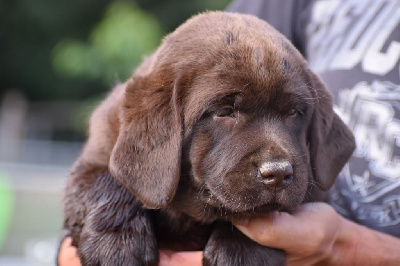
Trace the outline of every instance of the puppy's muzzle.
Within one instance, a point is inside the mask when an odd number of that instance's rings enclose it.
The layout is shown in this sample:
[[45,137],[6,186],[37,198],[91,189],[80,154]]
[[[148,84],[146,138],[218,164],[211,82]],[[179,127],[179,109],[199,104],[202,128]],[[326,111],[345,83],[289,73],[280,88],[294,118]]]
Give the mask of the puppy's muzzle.
[[261,165],[258,169],[258,173],[266,187],[272,189],[276,190],[280,190],[286,188],[293,180],[293,167],[289,162],[285,161],[281,161],[277,162],[266,162]]

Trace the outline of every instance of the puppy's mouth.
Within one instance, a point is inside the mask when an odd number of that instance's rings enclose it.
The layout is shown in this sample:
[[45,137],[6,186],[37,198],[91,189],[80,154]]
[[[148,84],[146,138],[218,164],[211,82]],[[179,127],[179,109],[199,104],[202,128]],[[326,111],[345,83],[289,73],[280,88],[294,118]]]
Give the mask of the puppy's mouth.
[[235,201],[232,197],[224,198],[217,197],[215,194],[211,194],[209,191],[205,190],[203,193],[204,214],[205,213],[209,215],[231,220],[233,218],[239,218],[263,214],[268,214],[275,211],[287,210],[291,208],[280,202],[275,193],[271,195],[263,200],[255,200],[253,199],[251,203],[245,199],[242,201]]
[[262,205],[255,207],[251,210],[247,210],[243,212],[246,213],[250,213],[255,214],[253,213],[261,214],[272,213],[270,212],[278,211],[284,209],[284,208],[280,203],[276,202],[272,202],[272,203]]
[[265,204],[254,207],[249,207],[248,209],[240,210],[232,210],[229,206],[225,206],[221,205],[220,207],[210,206],[205,206],[206,213],[208,213],[208,216],[212,216],[216,218],[230,221],[251,216],[260,215],[266,215],[271,213],[275,211],[288,211],[285,207],[279,203],[275,202]]

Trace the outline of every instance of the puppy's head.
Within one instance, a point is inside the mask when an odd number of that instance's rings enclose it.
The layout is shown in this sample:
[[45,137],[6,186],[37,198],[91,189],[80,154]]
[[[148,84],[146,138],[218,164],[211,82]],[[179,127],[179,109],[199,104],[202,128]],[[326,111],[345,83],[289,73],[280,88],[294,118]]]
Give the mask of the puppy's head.
[[211,12],[194,17],[164,39],[163,44],[136,72],[126,87],[119,135],[110,160],[110,170],[124,184],[149,208],[159,208],[167,206],[174,198],[189,203],[187,208],[192,214],[204,207],[208,208],[210,213],[237,213],[245,215],[257,212],[266,212],[282,208],[292,209],[302,202],[311,182],[324,190],[328,189],[353,150],[354,141],[350,132],[333,111],[331,97],[323,84],[308,68],[301,56],[286,39],[264,22],[252,16],[217,12]]

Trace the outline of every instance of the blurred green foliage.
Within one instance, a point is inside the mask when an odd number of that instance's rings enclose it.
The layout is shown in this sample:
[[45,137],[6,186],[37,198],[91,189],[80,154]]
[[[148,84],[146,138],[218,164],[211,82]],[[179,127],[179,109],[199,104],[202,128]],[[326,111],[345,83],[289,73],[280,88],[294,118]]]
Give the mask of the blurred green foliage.
[[59,0],[0,0],[0,83],[0,98],[5,90],[16,88],[24,92],[30,100],[48,100],[77,99],[88,96],[96,92],[101,84],[99,82],[82,78],[78,79],[68,79],[59,77],[54,71],[52,63],[52,50],[62,39],[69,38],[86,39],[94,24],[101,20],[105,6],[111,1],[107,0],[89,0],[81,1]]
[[136,6],[126,2],[119,1],[115,1],[108,6],[103,19],[95,26],[90,35],[88,43],[75,40],[65,40],[55,47],[54,54],[54,65],[56,70],[64,75],[74,77],[87,77],[92,79],[101,80],[107,84],[111,84],[117,79],[125,80],[132,74],[132,69],[140,63],[143,55],[147,54],[154,50],[158,45],[162,36],[161,28],[156,18],[150,15]]
[[122,1],[98,0],[72,1],[68,0],[0,0],[0,98],[5,90],[17,88],[26,94],[29,100],[78,100],[87,99],[109,90],[116,78],[125,79],[136,65],[140,62],[141,57],[155,48],[160,41],[161,36],[171,31],[193,14],[206,10],[224,9],[230,0],[139,0],[135,1],[129,0]]

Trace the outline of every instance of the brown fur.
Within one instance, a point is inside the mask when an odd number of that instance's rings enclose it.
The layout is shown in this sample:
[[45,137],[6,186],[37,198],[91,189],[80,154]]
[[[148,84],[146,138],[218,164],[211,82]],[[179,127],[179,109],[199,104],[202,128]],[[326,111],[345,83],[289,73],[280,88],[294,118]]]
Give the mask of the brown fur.
[[[129,81],[116,87],[106,100],[96,109],[91,118],[89,138],[82,154],[74,166],[66,187],[65,208],[65,236],[72,236],[83,265],[156,265],[158,261],[157,249],[163,242],[172,247],[183,243],[187,249],[205,249],[203,263],[207,265],[277,265],[285,263],[283,253],[254,243],[234,228],[230,222],[238,218],[281,210],[291,211],[306,200],[314,200],[321,190],[328,189],[354,149],[354,140],[352,134],[332,110],[332,99],[322,82],[308,68],[305,61],[287,40],[266,23],[252,16],[220,12],[208,12],[194,17],[165,38],[158,50],[144,61]],[[263,170],[282,163],[288,164],[293,171],[284,178],[285,187],[265,176]]]

